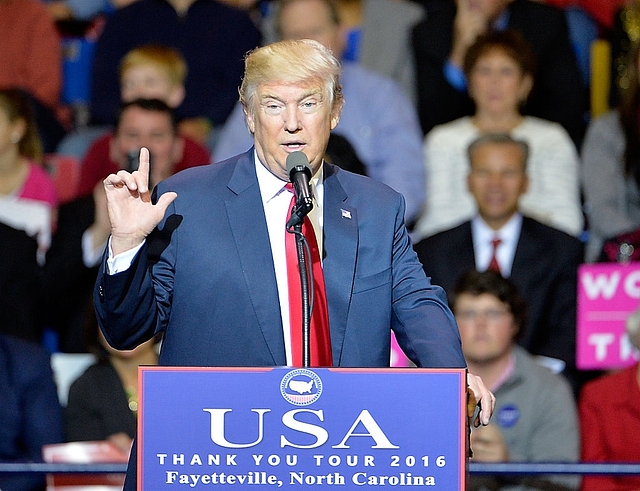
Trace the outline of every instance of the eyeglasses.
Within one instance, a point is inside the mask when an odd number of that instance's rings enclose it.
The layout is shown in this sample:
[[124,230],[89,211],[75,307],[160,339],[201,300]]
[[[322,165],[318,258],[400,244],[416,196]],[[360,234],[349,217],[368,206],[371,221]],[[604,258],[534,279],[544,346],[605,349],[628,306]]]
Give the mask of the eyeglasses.
[[493,322],[498,321],[502,319],[511,312],[505,309],[487,309],[485,310],[466,310],[458,311],[455,315],[459,320],[467,322],[472,322],[477,320],[480,316],[484,317],[488,321]]

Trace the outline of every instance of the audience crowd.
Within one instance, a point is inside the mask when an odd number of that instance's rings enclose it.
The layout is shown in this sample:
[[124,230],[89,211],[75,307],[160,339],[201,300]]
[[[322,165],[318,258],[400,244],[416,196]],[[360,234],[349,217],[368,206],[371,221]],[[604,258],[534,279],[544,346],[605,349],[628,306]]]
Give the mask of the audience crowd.
[[[640,0],[0,0],[0,65],[11,68],[0,72],[0,293],[0,461],[42,461],[42,446],[66,441],[109,440],[127,454],[136,429],[137,366],[156,364],[160,339],[129,353],[114,351],[98,333],[90,294],[109,232],[102,181],[109,173],[136,165],[140,147],[150,148],[152,184],[188,167],[215,164],[250,148],[252,140],[238,96],[246,52],[277,39],[312,38],[328,46],[343,63],[344,110],[325,157],[329,162],[381,181],[405,196],[406,222],[427,276],[445,289],[460,329],[464,354],[472,372],[481,376],[498,399],[494,421],[470,438],[475,461],[640,462],[635,428],[640,428],[638,367],[609,367],[607,373],[581,370],[576,360],[578,267],[586,262],[633,262],[640,247]],[[543,477],[532,479],[478,479],[470,489],[530,489],[637,490],[638,477]],[[80,37],[93,47],[85,68],[88,118],[80,118],[64,90],[71,82],[69,39]],[[588,97],[595,70],[586,54],[596,38],[610,46],[608,113],[591,114]],[[68,399],[57,400],[50,353],[93,354],[95,362],[72,384]],[[0,475],[0,489],[43,491],[44,480]],[[638,350],[638,313],[627,322],[629,344]]]

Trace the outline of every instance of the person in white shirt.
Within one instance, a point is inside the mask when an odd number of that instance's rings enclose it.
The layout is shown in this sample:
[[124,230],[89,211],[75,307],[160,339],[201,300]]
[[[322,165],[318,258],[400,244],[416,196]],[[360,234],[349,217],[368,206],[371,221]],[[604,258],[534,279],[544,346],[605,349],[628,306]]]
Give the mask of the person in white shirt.
[[568,134],[559,124],[539,118],[521,115],[520,109],[526,100],[534,83],[535,59],[530,47],[518,33],[511,31],[489,33],[479,37],[466,54],[464,66],[469,85],[469,92],[476,105],[476,114],[434,127],[427,135],[424,142],[424,162],[426,174],[426,199],[424,208],[412,232],[414,239],[418,240],[454,226],[472,217],[477,210],[473,197],[466,187],[466,177],[469,169],[466,151],[469,144],[480,135],[492,132],[510,133],[514,138],[527,142],[530,151],[526,170],[531,182],[520,201],[520,208],[529,215],[546,224],[578,237],[583,230],[583,216],[581,208],[579,185],[579,160],[576,148]]

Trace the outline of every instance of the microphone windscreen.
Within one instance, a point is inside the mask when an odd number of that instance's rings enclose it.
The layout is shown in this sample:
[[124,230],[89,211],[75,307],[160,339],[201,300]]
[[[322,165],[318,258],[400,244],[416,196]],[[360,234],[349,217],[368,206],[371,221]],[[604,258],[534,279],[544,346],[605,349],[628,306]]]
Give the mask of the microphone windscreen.
[[291,175],[291,171],[295,168],[299,166],[305,167],[309,169],[309,175],[311,175],[311,171],[308,158],[302,151],[296,151],[291,153],[287,156],[286,163],[286,169],[289,176]]

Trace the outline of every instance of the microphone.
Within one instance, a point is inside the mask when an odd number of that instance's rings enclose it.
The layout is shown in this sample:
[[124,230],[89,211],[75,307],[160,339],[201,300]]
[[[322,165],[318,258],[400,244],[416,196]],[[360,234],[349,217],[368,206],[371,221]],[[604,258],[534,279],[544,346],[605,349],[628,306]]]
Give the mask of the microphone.
[[287,222],[286,227],[288,229],[293,226],[301,224],[305,216],[310,212],[313,207],[312,192],[310,184],[310,180],[312,175],[308,159],[304,153],[299,150],[288,155],[286,161],[286,168],[293,187],[296,203],[291,212],[291,216]]

